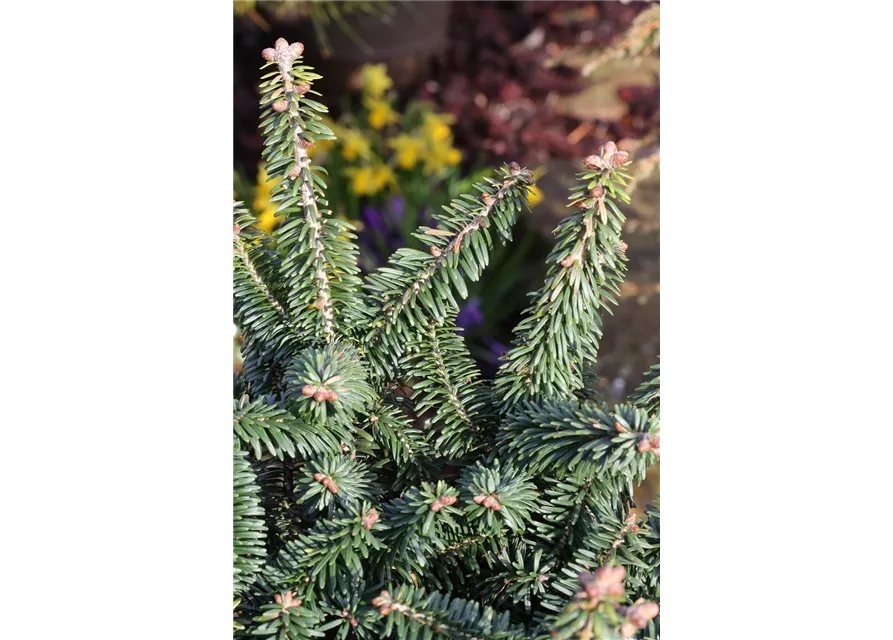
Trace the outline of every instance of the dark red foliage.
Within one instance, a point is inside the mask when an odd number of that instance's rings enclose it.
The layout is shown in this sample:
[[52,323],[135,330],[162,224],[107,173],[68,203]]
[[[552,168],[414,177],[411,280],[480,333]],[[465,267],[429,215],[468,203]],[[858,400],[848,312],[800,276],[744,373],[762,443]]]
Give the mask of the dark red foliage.
[[625,32],[637,14],[649,6],[648,2],[556,2],[533,1],[529,2],[453,2],[450,27],[450,42],[445,55],[433,63],[428,79],[416,89],[416,96],[433,101],[457,117],[455,132],[457,143],[479,164],[515,159],[527,165],[543,164],[551,155],[580,156],[592,153],[608,139],[640,138],[656,127],[659,107],[659,90],[651,87],[623,87],[619,97],[629,104],[629,114],[617,122],[588,121],[584,135],[568,138],[584,121],[558,112],[550,104],[549,96],[578,93],[585,84],[577,71],[568,67],[544,68],[544,62],[565,47],[585,45],[596,52]]
[[[577,70],[566,67],[544,68],[544,63],[566,47],[583,45],[597,52],[626,31],[637,14],[652,4],[647,2],[533,1],[521,2],[472,1],[451,3],[448,44],[445,53],[421,68],[421,79],[401,90],[401,103],[413,95],[434,101],[444,110],[457,116],[455,135],[457,145],[466,152],[466,163],[479,166],[513,159],[530,166],[544,164],[550,156],[582,157],[595,152],[608,139],[641,138],[658,126],[659,90],[653,87],[621,87],[619,97],[629,105],[628,113],[618,121],[582,120],[555,110],[554,97],[579,93],[585,83]],[[297,38],[296,25],[278,23],[268,14],[263,15],[274,24],[268,32],[243,19],[236,19],[234,33],[234,149],[236,166],[252,176],[259,159],[262,141],[258,129],[257,83],[261,61],[260,51],[271,44],[271,33]],[[327,95],[325,101],[336,116],[342,103],[342,95]],[[323,61],[311,56],[321,72],[329,73]]]

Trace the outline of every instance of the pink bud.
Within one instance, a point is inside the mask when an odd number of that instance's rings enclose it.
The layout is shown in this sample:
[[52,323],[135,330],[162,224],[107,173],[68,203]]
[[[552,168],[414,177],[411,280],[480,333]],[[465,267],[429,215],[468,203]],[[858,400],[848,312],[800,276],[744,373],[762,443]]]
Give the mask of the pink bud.
[[605,566],[598,569],[595,574],[595,579],[599,582],[606,585],[622,583],[626,575],[626,571],[624,567],[620,566]]

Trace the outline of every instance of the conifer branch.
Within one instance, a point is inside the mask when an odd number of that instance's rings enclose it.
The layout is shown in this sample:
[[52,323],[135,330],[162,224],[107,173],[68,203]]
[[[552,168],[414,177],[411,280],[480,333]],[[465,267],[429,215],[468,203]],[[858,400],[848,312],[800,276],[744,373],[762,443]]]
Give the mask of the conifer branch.
[[400,407],[379,401],[372,407],[363,424],[371,433],[374,440],[380,445],[401,471],[401,478],[403,482],[420,478],[434,477],[437,470],[433,448],[429,443],[425,433],[415,428]]
[[651,366],[643,381],[629,397],[629,402],[644,409],[651,415],[660,418],[660,363]]
[[595,639],[612,640],[616,638],[631,638],[640,630],[646,629],[659,612],[659,606],[655,603],[642,600],[628,605],[623,602],[627,600],[624,583],[626,572],[622,566],[603,566],[594,573],[584,572],[579,575],[578,582],[580,589],[557,617],[553,619],[550,633],[539,637],[560,640],[590,640]]
[[323,637],[323,633],[317,629],[320,619],[319,614],[304,605],[303,599],[295,597],[291,590],[274,594],[274,602],[266,604],[261,607],[261,614],[255,620],[260,624],[252,631],[252,635],[263,636],[276,636],[277,640],[309,640],[313,638]]
[[271,455],[283,460],[285,456],[293,458],[299,454],[305,458],[314,455],[329,453],[340,453],[340,442],[334,431],[313,423],[299,421],[283,409],[269,405],[262,399],[250,403],[247,396],[243,396],[238,400],[234,400],[233,421],[234,433],[246,444],[252,447],[256,458],[261,458],[264,448]]
[[[317,120],[327,111],[324,106],[306,97],[310,90],[311,82],[320,77],[301,64],[302,43],[288,43],[280,37],[274,48],[264,49],[264,58],[277,69],[262,86],[261,104],[269,109],[267,118],[262,124],[267,134],[264,153],[269,176],[279,181],[272,191],[272,200],[279,203],[277,210],[287,215],[287,221],[279,230],[277,236],[280,248],[285,254],[282,267],[289,293],[288,300],[293,321],[297,326],[316,331],[320,342],[329,343],[348,329],[338,325],[338,315],[351,315],[348,305],[350,295],[359,283],[355,247],[348,242],[352,237],[350,224],[326,218],[319,206],[325,184],[312,170],[307,150],[319,139],[334,139],[332,132]],[[296,214],[303,210],[303,218]]]
[[238,231],[234,229],[234,253],[243,264],[247,273],[253,282],[257,290],[266,298],[270,305],[276,311],[280,318],[287,326],[291,326],[288,315],[280,302],[276,299],[268,285],[262,279],[253,261],[250,257],[243,241],[238,235]]
[[321,216],[314,195],[314,184],[310,169],[311,162],[307,149],[314,143],[314,138],[306,133],[299,118],[300,109],[299,98],[309,90],[309,84],[295,84],[292,77],[292,64],[303,53],[303,44],[297,43],[289,44],[281,38],[277,41],[273,56],[277,63],[285,99],[285,105],[282,100],[273,103],[271,107],[274,112],[285,112],[292,141],[292,150],[294,165],[287,175],[291,180],[299,180],[299,191],[307,228],[309,232],[309,241],[313,262],[313,276],[318,292],[316,307],[319,311],[322,323],[322,330],[327,343],[336,337],[333,324],[334,312],[329,287],[329,275],[321,238],[322,232]]
[[415,411],[422,416],[429,410],[435,410],[428,422],[440,430],[436,443],[437,450],[446,457],[454,459],[470,452],[482,445],[480,438],[482,396],[483,388],[479,380],[480,374],[455,324],[455,313],[449,312],[442,325],[431,319],[407,348],[407,356],[402,367],[404,371],[412,372],[414,379],[409,380],[413,389],[412,400]]
[[584,475],[593,472],[619,474],[627,478],[644,478],[645,469],[659,458],[659,421],[633,405],[618,405],[612,413],[592,403],[562,402],[549,402],[539,405],[524,403],[506,417],[501,426],[498,441],[502,455],[508,459],[517,460],[529,472],[569,470]]
[[560,611],[566,602],[577,591],[577,579],[580,573],[594,571],[597,567],[618,564],[627,571],[627,584],[633,597],[643,596],[655,599],[659,599],[659,513],[657,517],[657,530],[655,531],[652,514],[643,520],[623,506],[615,510],[597,507],[596,523],[590,534],[581,540],[574,551],[573,557],[555,572],[555,579],[549,582],[549,592],[542,603],[543,607],[552,611]]
[[233,594],[244,593],[263,566],[265,558],[266,527],[263,520],[264,513],[258,496],[260,491],[255,474],[245,457],[246,453],[238,448],[238,443],[234,438],[233,454]]
[[236,315],[243,325],[243,329],[254,333],[256,338],[271,341],[272,337],[282,333],[280,324],[297,335],[286,310],[274,294],[271,286],[263,279],[252,255],[252,250],[248,247],[256,247],[261,240],[257,232],[250,228],[253,221],[240,202],[234,202],[233,244],[234,266],[234,299]]
[[528,187],[533,184],[531,171],[514,164],[501,170],[503,182],[486,179],[486,184],[476,183],[474,187],[482,193],[481,200],[465,195],[453,200],[443,213],[434,214],[438,228],[420,227],[414,236],[429,247],[429,253],[400,248],[390,259],[387,266],[379,269],[368,277],[365,287],[377,308],[365,341],[375,363],[381,373],[392,374],[408,340],[431,319],[441,324],[449,309],[458,310],[458,305],[452,294],[453,288],[464,298],[467,294],[465,279],[477,280],[489,260],[488,247],[493,243],[487,227],[494,225],[503,241],[510,239],[516,214],[526,202]]
[[465,514],[470,524],[480,520],[487,529],[497,531],[505,524],[514,532],[521,532],[539,507],[535,486],[528,476],[510,465],[504,465],[497,459],[485,466],[479,460],[475,465],[466,467],[460,476],[461,496],[465,504]]
[[354,416],[363,410],[373,399],[372,389],[367,381],[365,368],[356,350],[351,346],[338,343],[332,343],[320,348],[307,348],[296,355],[286,369],[285,376],[288,404],[291,410],[308,421],[323,424],[339,424],[351,430]]
[[589,156],[585,161],[588,171],[578,174],[578,184],[571,190],[571,205],[580,210],[563,220],[556,230],[557,242],[547,261],[548,267],[545,284],[533,296],[533,303],[524,311],[524,317],[514,330],[515,337],[498,373],[495,386],[504,414],[521,400],[572,398],[573,392],[583,387],[583,364],[595,362],[601,329],[600,312],[613,304],[623,278],[626,244],[620,240],[620,231],[625,218],[613,200],[630,201],[622,188],[630,177],[620,169],[628,163],[628,156],[611,142],[602,147],[600,155]]
[[374,484],[375,477],[364,464],[342,455],[329,455],[308,462],[302,469],[302,478],[296,482],[295,491],[296,501],[307,505],[315,511],[325,511],[330,518],[336,506],[348,508],[361,503],[370,501],[378,491]]
[[478,603],[465,601],[436,593],[426,594],[424,590],[404,585],[393,591],[384,590],[371,602],[386,620],[383,637],[391,637],[396,630],[400,639],[413,640],[418,637],[443,639],[476,640],[519,640],[523,637],[520,629],[511,625],[508,612],[498,614],[488,607],[481,607]]
[[279,586],[288,587],[307,584],[320,589],[339,590],[354,577],[363,577],[364,571],[362,560],[368,558],[371,552],[382,549],[383,545],[374,533],[385,528],[378,518],[378,512],[365,503],[338,513],[334,518],[321,521],[307,532],[288,542],[277,557],[275,566],[270,569],[270,578]]
[[438,555],[450,554],[491,539],[500,537],[504,534],[497,532],[488,532],[462,539],[447,546],[437,552]]
[[538,536],[555,557],[562,557],[568,547],[573,548],[580,544],[595,531],[597,523],[593,512],[600,497],[595,484],[595,474],[580,476],[573,475],[559,480],[552,480],[544,492],[546,498],[535,526]]

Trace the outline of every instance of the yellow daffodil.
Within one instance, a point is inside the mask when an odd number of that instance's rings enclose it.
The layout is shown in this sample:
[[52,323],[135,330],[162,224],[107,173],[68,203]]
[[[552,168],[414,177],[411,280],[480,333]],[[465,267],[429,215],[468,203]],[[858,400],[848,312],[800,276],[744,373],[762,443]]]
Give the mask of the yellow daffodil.
[[317,140],[307,151],[309,157],[315,158],[321,155],[323,156],[327,155],[334,145],[335,141],[326,139],[327,140]]
[[351,183],[352,188],[355,194],[360,196],[373,193],[372,184],[374,176],[374,170],[370,167],[359,167],[346,170],[346,174],[352,178]]
[[386,101],[378,99],[370,99],[366,101],[366,105],[369,111],[368,116],[368,124],[377,130],[381,129],[387,125],[399,122],[399,116]]
[[417,137],[405,133],[401,133],[388,141],[388,145],[395,150],[397,163],[400,168],[410,170],[416,166],[422,153],[424,146],[424,141]]
[[273,189],[279,181],[279,179],[274,179],[270,180],[268,175],[264,166],[261,166],[258,172],[255,198],[253,202],[254,208],[258,215],[258,221],[254,226],[269,235],[284,219],[283,215],[276,216],[276,203],[271,202],[271,193]]
[[436,145],[431,148],[427,149],[424,155],[424,161],[423,170],[426,175],[430,175],[442,173],[447,167],[456,165],[460,163],[462,159],[462,155],[459,150],[449,145],[444,145]]
[[433,143],[440,143],[449,139],[451,135],[450,125],[455,122],[455,117],[450,114],[439,114],[431,112],[426,112],[423,116],[423,122],[422,129],[425,136]]
[[284,216],[275,216],[275,209],[269,209],[261,212],[258,217],[254,227],[262,231],[268,235],[272,235],[274,229],[284,220]]
[[351,186],[355,194],[359,196],[369,195],[373,195],[388,187],[395,185],[396,181],[393,171],[389,166],[382,164],[372,166],[352,167],[345,170],[346,174],[351,177]]
[[361,75],[363,92],[368,96],[375,98],[380,98],[386,91],[392,87],[393,83],[387,72],[387,66],[384,64],[377,64],[373,65],[365,65],[361,71]]
[[372,150],[370,142],[361,132],[355,130],[344,128],[339,128],[338,136],[341,143],[341,151],[342,155],[346,160],[351,161],[370,158],[372,154]]
[[537,186],[533,185],[528,188],[528,202],[531,207],[534,207],[538,204],[543,200],[543,196],[541,190]]

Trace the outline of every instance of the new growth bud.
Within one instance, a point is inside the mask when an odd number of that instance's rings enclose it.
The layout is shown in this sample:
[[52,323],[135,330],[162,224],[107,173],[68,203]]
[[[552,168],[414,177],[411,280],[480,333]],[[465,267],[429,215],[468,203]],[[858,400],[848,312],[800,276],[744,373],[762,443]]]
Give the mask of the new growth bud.
[[631,606],[626,612],[626,616],[629,621],[639,629],[643,629],[647,626],[649,621],[657,616],[659,612],[659,607],[656,603],[648,601],[642,601]]
[[590,155],[585,158],[584,161],[585,166],[592,170],[600,169],[599,170],[607,168],[607,165],[602,158],[597,155]]
[[487,509],[490,509],[494,511],[501,511],[501,504],[491,495],[479,494],[472,499],[477,504]]
[[430,510],[435,513],[440,511],[443,507],[452,505],[456,503],[457,499],[455,496],[449,495],[441,496],[431,503]]
[[378,607],[380,615],[384,616],[388,615],[392,610],[391,595],[387,590],[383,590],[380,594],[372,600],[372,605]]
[[363,528],[367,530],[371,530],[373,526],[379,519],[379,515],[376,509],[373,508],[363,514],[362,523]]
[[637,445],[637,449],[639,453],[643,453],[647,452],[651,450],[651,444],[649,438],[647,434],[642,434],[639,438]]
[[624,165],[629,162],[629,156],[628,152],[624,151],[618,151],[611,156],[611,164],[615,167],[619,167]]
[[316,472],[313,476],[314,480],[322,484],[333,494],[338,494],[339,490],[337,485],[335,481],[327,475],[320,472]]

